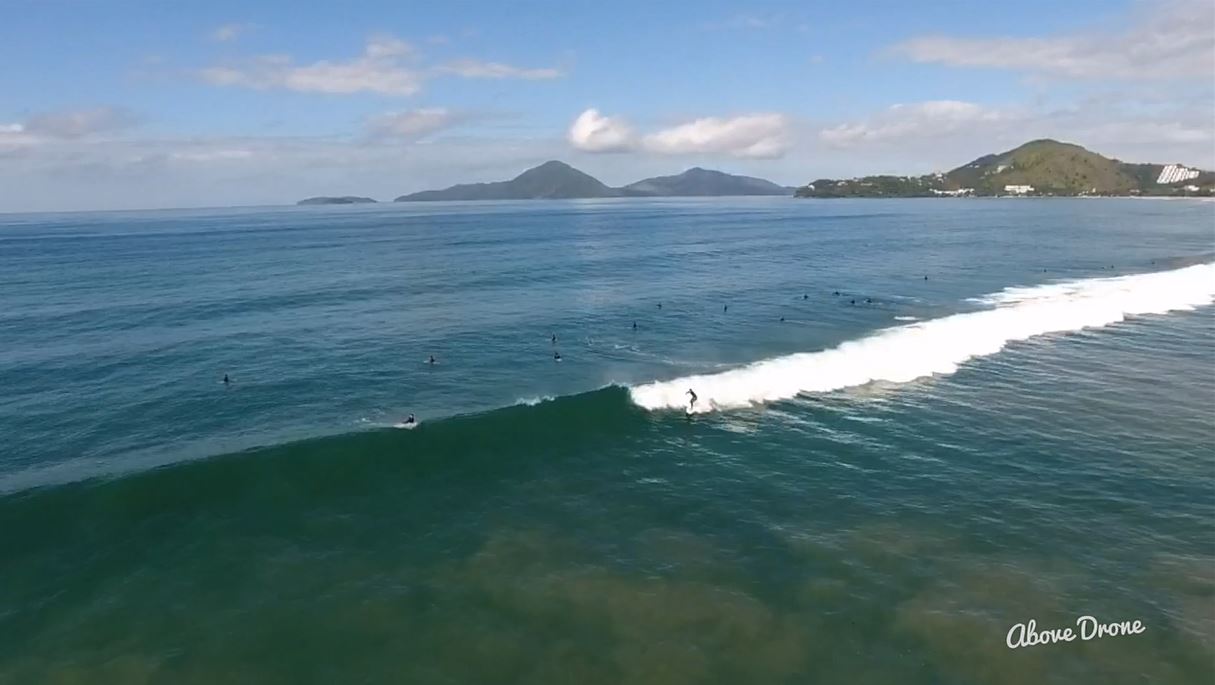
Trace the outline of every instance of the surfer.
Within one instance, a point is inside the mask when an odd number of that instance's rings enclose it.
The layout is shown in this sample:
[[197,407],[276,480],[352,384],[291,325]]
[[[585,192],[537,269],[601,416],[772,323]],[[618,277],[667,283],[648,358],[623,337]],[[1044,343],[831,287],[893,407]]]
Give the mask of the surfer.
[[657,305],[658,310],[659,309],[662,309],[662,305],[660,301]]
[[229,375],[225,373],[222,381],[225,386],[229,386],[231,383],[229,376]]
[[783,316],[781,317],[780,318],[780,322],[784,323],[786,320],[787,319]]
[[803,300],[808,300],[808,294],[803,294]]
[[723,313],[728,311],[728,305],[723,305]]
[[872,302],[873,302],[871,298],[866,298],[865,302],[867,303],[865,304],[872,304]]
[[562,361],[562,358],[559,352],[554,352],[554,362],[558,362]]
[[437,361],[434,355],[430,355],[428,360],[428,364],[433,366],[437,364]]
[[685,394],[690,396],[689,405],[687,410],[689,414],[694,410],[694,406],[698,399],[697,394],[693,390],[689,388]]
[[833,292],[833,296],[838,296],[840,295],[840,291],[837,290]]
[[553,333],[551,337],[551,342],[553,345],[557,344],[557,337],[555,333]]
[[404,424],[408,426],[414,426],[417,422],[414,414],[410,413],[404,422]]
[[632,324],[632,330],[636,331],[637,329],[638,331],[638,326],[636,322],[634,321]]

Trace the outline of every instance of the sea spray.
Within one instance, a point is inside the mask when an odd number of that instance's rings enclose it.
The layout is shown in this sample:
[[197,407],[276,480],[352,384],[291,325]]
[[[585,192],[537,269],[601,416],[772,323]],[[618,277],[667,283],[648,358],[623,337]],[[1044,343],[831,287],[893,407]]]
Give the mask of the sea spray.
[[691,411],[698,413],[743,407],[791,398],[802,393],[828,392],[878,381],[905,383],[925,376],[951,374],[967,360],[997,353],[1009,343],[1047,334],[1070,332],[1120,322],[1131,316],[1189,310],[1215,301],[1215,262],[1168,271],[1106,278],[1083,279],[1028,287],[1014,287],[972,301],[991,308],[895,327],[823,351],[795,354],[762,361],[721,373],[689,376],[630,388],[631,400],[647,410],[687,409],[689,388],[699,397]]

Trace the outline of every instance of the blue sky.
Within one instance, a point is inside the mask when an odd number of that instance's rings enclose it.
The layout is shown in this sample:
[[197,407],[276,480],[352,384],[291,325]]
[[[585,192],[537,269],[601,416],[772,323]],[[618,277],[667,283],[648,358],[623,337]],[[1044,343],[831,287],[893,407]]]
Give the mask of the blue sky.
[[286,203],[312,194],[365,194],[384,199],[422,188],[509,177],[544,159],[561,158],[615,185],[700,164],[796,185],[821,176],[939,171],[1043,135],[1068,140],[1123,159],[1215,166],[1215,11],[1209,1],[1020,3],[931,2],[612,3],[558,2],[345,3],[320,6],[295,2],[97,2],[54,0],[0,0],[0,205],[0,211]]

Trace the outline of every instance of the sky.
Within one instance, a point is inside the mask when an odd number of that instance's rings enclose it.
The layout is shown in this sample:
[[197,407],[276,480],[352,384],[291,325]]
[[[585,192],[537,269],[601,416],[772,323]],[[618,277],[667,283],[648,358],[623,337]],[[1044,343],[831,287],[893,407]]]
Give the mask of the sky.
[[1209,0],[1019,0],[1013,3],[802,0],[795,2],[583,2],[493,1],[304,3],[294,0],[137,2],[130,0],[0,0],[0,212],[286,204],[313,195],[365,195],[380,199],[456,183],[503,180],[548,159],[561,159],[614,186],[699,165],[798,186],[820,177],[940,172],[1042,136],[1065,140],[1123,160],[1215,167],[1215,4]]

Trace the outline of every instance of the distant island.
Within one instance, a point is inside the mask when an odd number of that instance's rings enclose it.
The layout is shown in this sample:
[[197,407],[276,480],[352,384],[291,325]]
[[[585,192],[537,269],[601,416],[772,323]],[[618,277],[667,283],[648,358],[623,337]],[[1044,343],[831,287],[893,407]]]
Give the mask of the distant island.
[[320,196],[303,199],[297,202],[296,205],[326,205],[355,204],[376,203],[377,201],[371,198],[355,196]]
[[528,170],[508,181],[457,185],[441,190],[430,190],[399,196],[395,202],[459,200],[566,199],[628,197],[662,197],[791,195],[794,190],[762,179],[697,168],[690,169],[678,175],[649,178],[618,188],[608,186],[591,176],[560,161],[549,161]]
[[[396,197],[395,202],[664,197],[789,196],[804,198],[890,198],[1004,196],[1215,196],[1215,173],[1175,164],[1136,164],[1108,158],[1078,145],[1040,138],[1003,153],[986,155],[948,172],[914,176],[878,175],[847,179],[822,178],[798,188],[782,186],[763,179],[694,167],[676,175],[647,178],[621,187],[612,187],[562,161],[548,161],[505,181],[453,185],[445,189],[421,191]],[[307,198],[298,205],[371,204],[375,199],[353,196]]]
[[687,197],[706,196],[770,196],[789,195],[795,190],[760,178],[729,174],[718,171],[695,167],[677,175],[648,178],[628,185],[620,189],[626,196],[648,196],[652,197],[665,196]]
[[1180,165],[1136,164],[1108,158],[1077,145],[1041,138],[1000,154],[986,155],[948,172],[918,176],[871,176],[849,179],[818,179],[796,190],[795,196],[806,198],[840,198],[853,197],[876,198],[994,196],[1208,196],[1215,194],[1215,172],[1193,169]]

